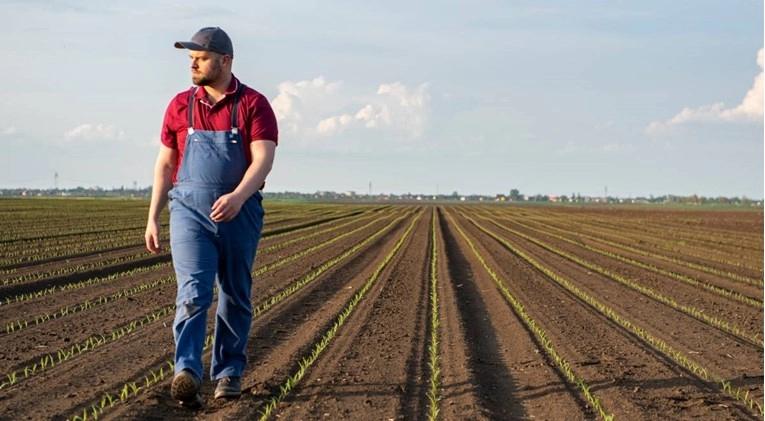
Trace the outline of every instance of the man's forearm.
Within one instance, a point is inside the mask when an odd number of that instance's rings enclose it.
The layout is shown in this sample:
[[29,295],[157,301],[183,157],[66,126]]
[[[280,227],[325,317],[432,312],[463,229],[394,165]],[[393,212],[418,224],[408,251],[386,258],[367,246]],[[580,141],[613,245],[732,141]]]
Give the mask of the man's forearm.
[[243,197],[248,198],[261,188],[272,168],[274,157],[274,144],[267,140],[260,140],[259,142],[269,142],[254,145],[252,151],[252,161],[245,173],[242,180],[234,191],[234,193]]
[[168,167],[158,165],[155,171],[154,181],[153,185],[148,218],[151,221],[157,221],[168,200],[168,193],[172,186],[172,177],[173,169]]
[[272,167],[272,160],[261,160],[257,162],[253,161],[248,167],[242,180],[235,190],[234,193],[247,198],[251,196],[260,189]]

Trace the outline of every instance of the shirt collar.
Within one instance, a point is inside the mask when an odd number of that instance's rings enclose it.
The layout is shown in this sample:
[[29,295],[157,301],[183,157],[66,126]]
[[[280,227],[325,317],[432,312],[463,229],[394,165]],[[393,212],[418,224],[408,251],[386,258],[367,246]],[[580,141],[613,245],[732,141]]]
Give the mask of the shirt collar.
[[[229,85],[226,91],[225,90],[223,101],[227,97],[235,93],[238,88],[240,83],[238,79],[232,74],[232,77]],[[195,95],[198,99],[202,100],[206,100],[206,92],[203,87],[199,87],[196,91]]]

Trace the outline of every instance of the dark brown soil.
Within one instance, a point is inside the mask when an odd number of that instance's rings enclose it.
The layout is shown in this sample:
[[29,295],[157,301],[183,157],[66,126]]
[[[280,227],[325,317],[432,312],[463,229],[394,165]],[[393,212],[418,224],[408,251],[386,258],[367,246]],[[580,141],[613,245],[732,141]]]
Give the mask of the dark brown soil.
[[[431,337],[438,337],[437,420],[584,419],[602,418],[581,387],[567,377],[567,366],[601,405],[604,413],[625,420],[688,419],[742,420],[762,419],[763,391],[763,211],[702,211],[659,208],[611,207],[301,205],[267,204],[266,227],[254,270],[253,306],[262,310],[253,319],[243,397],[229,402],[212,399],[213,381],[203,382],[203,409],[184,409],[170,398],[174,282],[168,254],[118,261],[143,252],[142,237],[132,245],[41,261],[0,265],[0,419],[66,420],[73,419],[165,420],[258,419],[272,399],[279,401],[270,418],[294,420],[360,420],[427,419],[430,413]],[[282,385],[295,374],[349,305],[353,308],[288,394],[281,395]],[[71,273],[9,283],[19,276],[52,271],[57,267],[84,268]],[[0,234],[0,243],[9,253],[25,242],[22,234]],[[147,203],[135,202],[119,211],[132,218],[145,214]],[[438,328],[433,332],[431,299],[437,297]],[[29,238],[44,248],[46,232],[36,232]],[[87,264],[110,259],[115,263],[94,268]],[[92,225],[121,233],[116,225]],[[300,287],[288,294],[282,292],[296,284]],[[38,297],[29,295],[56,286]]]

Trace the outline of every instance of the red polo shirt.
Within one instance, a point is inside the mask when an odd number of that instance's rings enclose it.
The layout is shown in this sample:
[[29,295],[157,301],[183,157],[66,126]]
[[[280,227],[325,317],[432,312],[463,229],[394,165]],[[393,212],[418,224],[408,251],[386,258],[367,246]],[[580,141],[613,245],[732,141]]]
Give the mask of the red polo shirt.
[[[245,152],[248,164],[251,162],[250,142],[262,140],[270,140],[278,143],[278,131],[276,117],[266,97],[252,88],[245,86],[241,96],[237,112],[238,128],[246,147]],[[197,89],[194,100],[193,127],[198,130],[227,131],[231,129],[231,112],[236,91],[240,83],[238,79],[232,75],[232,79],[223,99],[211,105],[207,99],[205,90],[201,87]],[[168,106],[165,114],[161,136],[161,143],[168,147],[179,151],[175,171],[172,177],[173,182],[177,182],[177,173],[182,161],[188,131],[188,111],[189,97],[193,88],[176,95]]]

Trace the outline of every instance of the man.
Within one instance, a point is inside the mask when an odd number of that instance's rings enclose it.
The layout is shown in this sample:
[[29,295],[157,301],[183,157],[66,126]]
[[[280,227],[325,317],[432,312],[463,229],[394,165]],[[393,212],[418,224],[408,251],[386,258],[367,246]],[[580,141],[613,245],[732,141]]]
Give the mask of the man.
[[251,293],[251,272],[261,232],[264,215],[261,190],[273,163],[278,137],[276,118],[267,99],[257,91],[242,84],[232,73],[233,48],[229,36],[219,27],[206,27],[195,33],[189,42],[176,42],[174,47],[188,49],[191,62],[192,88],[176,95],[167,108],[164,119],[145,236],[147,249],[154,254],[161,252],[159,216],[169,198],[171,252],[177,280],[176,312],[174,321],[175,357],[175,375],[171,388],[172,397],[188,407],[201,407],[202,353],[206,335],[207,311],[212,303],[214,285],[219,286],[210,374],[212,380],[218,380],[214,398],[238,398],[241,394],[241,378],[246,362],[246,345],[252,318]]

